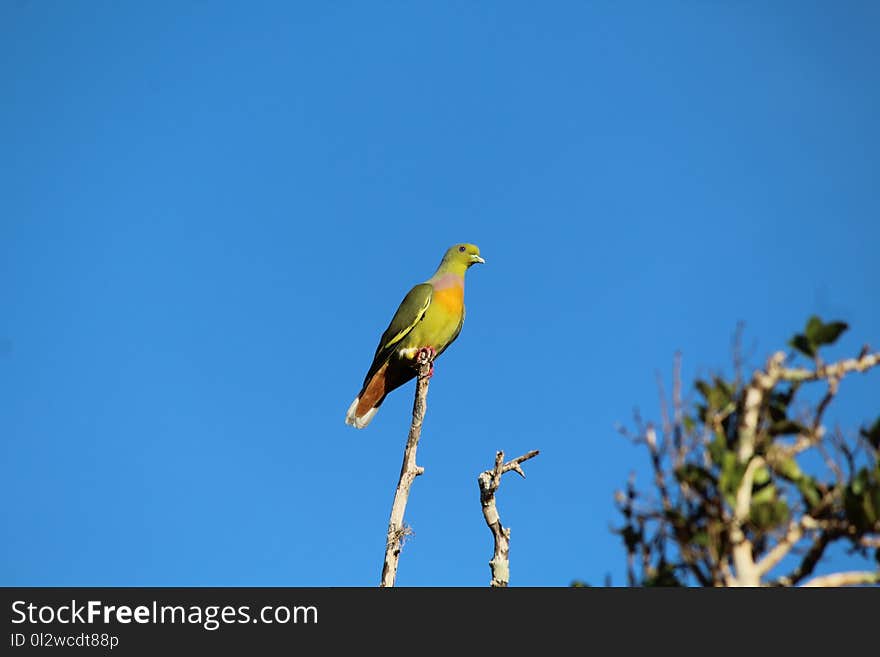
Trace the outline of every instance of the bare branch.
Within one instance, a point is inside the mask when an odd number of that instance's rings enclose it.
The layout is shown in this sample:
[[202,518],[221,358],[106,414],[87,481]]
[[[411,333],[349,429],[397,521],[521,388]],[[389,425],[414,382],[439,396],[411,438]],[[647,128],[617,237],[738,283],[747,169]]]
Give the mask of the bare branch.
[[660,372],[656,370],[655,375],[657,385],[661,416],[661,420],[662,430],[665,438],[671,436],[672,430],[672,424],[669,411],[668,402],[665,395],[662,376]]
[[648,520],[644,517],[638,518],[639,535],[644,538],[641,542],[641,556],[642,560],[641,567],[643,576],[645,576],[652,572],[651,561],[651,546],[649,541],[644,540],[645,532],[645,527]]
[[781,365],[785,357],[784,352],[777,352],[768,359],[765,371],[756,370],[750,383],[745,390],[742,415],[738,429],[738,458],[741,464],[748,462],[754,452],[755,442],[760,416],[760,410],[765,396],[776,384],[779,379]]
[[416,453],[426,410],[426,401],[433,357],[426,351],[421,351],[417,357],[418,374],[412,414],[412,420],[406,443],[400,475],[394,498],[387,532],[385,552],[380,587],[392,587],[395,583],[399,559],[405,537],[412,531],[402,523],[412,484],[417,476],[423,474],[424,469],[416,464]]
[[748,519],[751,506],[751,497],[755,474],[758,469],[766,464],[762,457],[754,457],[748,464],[736,494],[736,500],[735,519],[740,523],[745,523]]
[[501,471],[501,474],[511,471],[517,472],[521,477],[525,478],[525,474],[521,468],[520,464],[536,456],[540,453],[539,450],[533,450],[525,454],[503,464]]
[[645,441],[648,446],[655,475],[654,482],[660,494],[663,507],[665,511],[671,510],[672,504],[665,480],[662,466],[660,449],[657,444],[656,432],[653,426],[649,425],[646,430],[645,434]]
[[817,441],[815,445],[823,459],[827,468],[833,473],[839,485],[840,484],[845,484],[846,479],[842,470],[838,464],[831,456],[821,442]]
[[763,577],[777,565],[803,537],[805,529],[815,529],[818,525],[814,518],[804,514],[799,520],[791,522],[785,535],[756,565],[757,572],[759,577]]
[[673,406],[673,438],[674,458],[676,468],[681,467],[685,460],[687,451],[687,447],[683,441],[683,406],[681,390],[681,372],[682,356],[680,351],[676,351],[674,358],[673,369],[673,382],[672,386]]
[[812,431],[815,436],[818,433],[822,425],[822,418],[828,406],[838,391],[840,379],[832,376],[828,378],[828,389],[817,407],[812,425]]
[[811,436],[800,434],[799,433],[793,445],[782,447],[781,448],[786,456],[794,456],[805,451],[814,445],[814,441]]
[[791,573],[776,580],[775,584],[783,586],[793,586],[801,581],[812,573],[825,551],[827,547],[837,535],[828,531],[823,531],[816,538],[802,560],[800,565]]
[[[672,512],[673,504],[666,482],[663,469],[661,448],[657,445],[656,429],[649,423],[644,434],[644,442],[648,447],[654,472],[654,483],[659,493],[664,513]],[[703,586],[711,585],[712,580],[700,569],[693,551],[686,541],[679,540],[676,532],[675,537],[683,560],[689,569]],[[646,551],[643,557],[648,560],[649,555]],[[648,569],[645,564],[643,570]]]
[[509,582],[509,551],[510,529],[503,526],[497,510],[495,495],[500,485],[502,475],[507,472],[514,471],[524,477],[520,464],[538,455],[539,450],[534,450],[505,463],[503,451],[497,452],[493,469],[482,472],[478,477],[478,481],[482,511],[486,522],[493,535],[494,543],[493,559],[489,562],[492,574],[491,587],[507,587]]
[[829,364],[821,365],[814,370],[803,368],[782,369],[779,373],[779,379],[795,382],[800,381],[804,382],[830,378],[841,379],[846,374],[852,372],[864,372],[880,363],[880,351],[872,354],[863,353],[859,358],[847,359]]
[[804,584],[803,587],[836,587],[860,585],[871,585],[880,583],[880,571],[850,571],[821,576],[814,578]]
[[737,582],[739,586],[758,586],[760,582],[753,556],[753,544],[746,538],[743,528],[749,517],[751,506],[751,501],[754,478],[757,469],[764,465],[764,459],[760,457],[753,457],[748,464],[736,493],[734,515],[729,532],[731,542]]
[[742,342],[745,326],[745,322],[739,321],[737,325],[731,341],[731,348],[733,357],[734,373],[735,377],[734,384],[738,390],[743,380],[743,371],[745,363],[745,358],[742,349]]
[[[739,448],[738,455],[741,463],[745,463],[754,451],[754,440],[757,433],[760,410],[765,394],[781,380],[793,382],[804,382],[825,379],[829,380],[829,389],[819,406],[814,422],[813,434],[818,433],[823,413],[836,393],[839,380],[849,372],[864,372],[880,363],[880,351],[873,354],[863,354],[858,358],[841,360],[835,363],[820,365],[814,370],[803,368],[781,368],[785,358],[784,352],[775,352],[768,361],[764,371],[756,370],[744,396],[744,407],[739,429]],[[791,451],[797,453],[804,450],[816,442],[820,436],[801,436]]]
[[636,587],[636,581],[634,565],[634,554],[632,550],[628,549],[627,552],[627,581],[629,587]]

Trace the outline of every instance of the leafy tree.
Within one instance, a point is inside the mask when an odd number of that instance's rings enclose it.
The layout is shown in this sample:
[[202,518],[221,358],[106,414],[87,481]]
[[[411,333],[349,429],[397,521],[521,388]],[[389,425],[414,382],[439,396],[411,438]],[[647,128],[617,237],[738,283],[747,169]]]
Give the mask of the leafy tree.
[[[633,478],[615,498],[624,523],[617,529],[627,553],[629,585],[653,586],[789,586],[798,585],[831,586],[880,583],[880,417],[851,436],[825,427],[822,419],[837,394],[842,379],[857,372],[866,372],[880,364],[880,352],[872,353],[866,346],[857,357],[826,364],[821,357],[822,348],[835,342],[848,327],[844,322],[826,322],[811,316],[803,331],[789,341],[793,353],[776,352],[748,380],[742,377],[739,357],[734,378],[718,376],[695,382],[696,403],[686,404],[681,400],[680,367],[676,359],[672,409],[662,399],[663,415],[660,430],[636,417],[636,432],[621,432],[647,450],[653,472],[653,491],[639,491]],[[813,577],[814,569],[830,545],[840,543],[865,560],[865,570]],[[809,402],[810,389],[817,401]]]

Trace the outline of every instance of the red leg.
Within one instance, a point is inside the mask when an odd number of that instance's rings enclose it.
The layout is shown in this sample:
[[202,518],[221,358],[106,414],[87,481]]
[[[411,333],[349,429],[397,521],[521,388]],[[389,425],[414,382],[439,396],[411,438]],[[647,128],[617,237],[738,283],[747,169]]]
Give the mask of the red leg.
[[417,365],[426,360],[430,365],[430,369],[427,378],[433,377],[434,371],[434,367],[433,362],[436,357],[437,353],[433,347],[429,345],[420,349],[417,353],[415,360]]
[[419,349],[416,355],[416,361],[422,360],[424,358],[431,362],[436,358],[437,352],[431,345]]

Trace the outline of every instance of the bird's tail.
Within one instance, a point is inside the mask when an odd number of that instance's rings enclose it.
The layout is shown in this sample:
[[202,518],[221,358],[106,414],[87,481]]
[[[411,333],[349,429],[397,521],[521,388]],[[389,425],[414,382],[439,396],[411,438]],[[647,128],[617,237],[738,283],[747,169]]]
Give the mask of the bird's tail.
[[377,371],[372,376],[350,406],[345,417],[345,423],[359,429],[366,427],[374,417],[387,393],[386,384],[386,377],[387,363]]
[[358,408],[361,397],[359,396],[354,399],[347,412],[345,419],[345,423],[359,429],[366,427],[372,419],[378,410],[378,407],[372,407],[364,413],[358,416]]

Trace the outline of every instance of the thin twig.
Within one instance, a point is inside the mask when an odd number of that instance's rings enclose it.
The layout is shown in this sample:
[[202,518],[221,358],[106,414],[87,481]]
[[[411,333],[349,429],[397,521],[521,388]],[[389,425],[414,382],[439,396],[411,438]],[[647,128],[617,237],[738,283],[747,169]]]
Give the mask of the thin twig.
[[734,334],[731,340],[731,346],[734,369],[734,387],[738,390],[743,380],[743,372],[745,364],[745,359],[742,348],[742,340],[746,323],[742,321],[738,321],[736,327]]
[[812,431],[817,437],[821,437],[819,433],[822,425],[822,418],[829,405],[838,391],[840,379],[834,376],[829,376],[827,382],[828,386],[825,394],[817,407],[812,424]]
[[509,582],[509,552],[510,528],[503,527],[497,509],[495,495],[500,485],[502,475],[507,472],[514,471],[524,477],[526,476],[519,464],[538,455],[539,450],[534,450],[505,463],[503,451],[496,452],[494,469],[482,472],[478,477],[481,506],[486,523],[493,535],[494,543],[493,559],[489,562],[492,574],[491,587],[507,587]]
[[674,355],[672,392],[673,402],[673,435],[674,459],[675,467],[678,468],[684,463],[687,449],[683,442],[683,407],[681,390],[682,384],[681,377],[682,355],[679,350]]
[[660,407],[661,417],[661,424],[665,445],[671,439],[672,431],[672,425],[668,402],[665,395],[662,374],[656,370],[655,375]]
[[432,357],[426,350],[419,354],[417,363],[419,368],[412,414],[412,420],[408,435],[398,484],[395,493],[387,532],[385,552],[380,587],[392,587],[395,583],[400,554],[405,536],[409,533],[403,523],[404,515],[412,484],[416,477],[424,473],[424,469],[416,464],[416,453],[426,410],[426,402],[432,362]]

